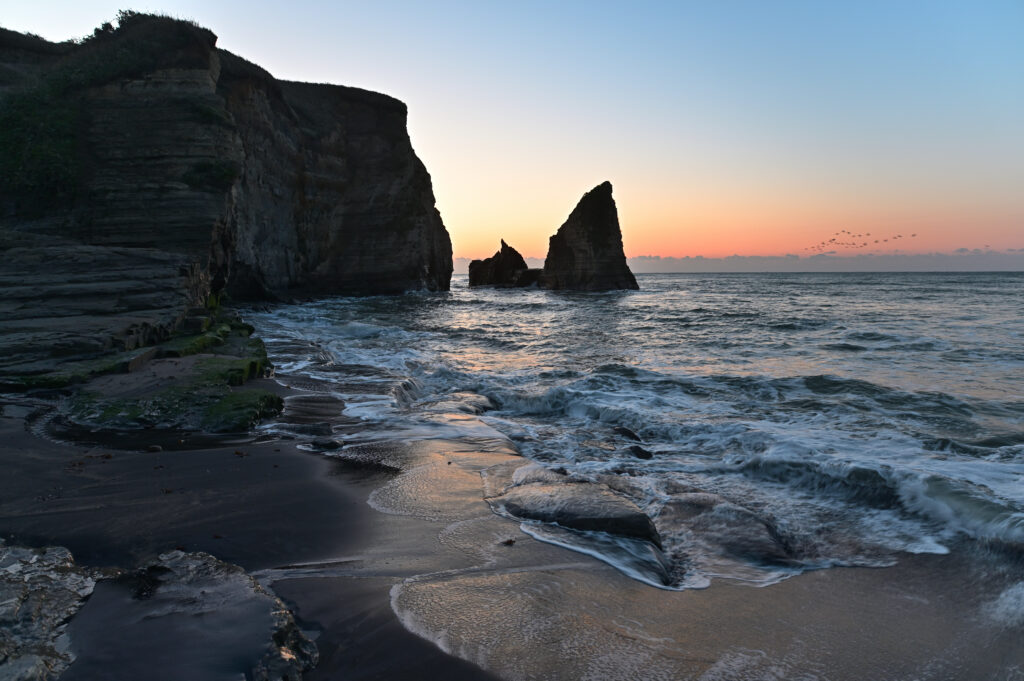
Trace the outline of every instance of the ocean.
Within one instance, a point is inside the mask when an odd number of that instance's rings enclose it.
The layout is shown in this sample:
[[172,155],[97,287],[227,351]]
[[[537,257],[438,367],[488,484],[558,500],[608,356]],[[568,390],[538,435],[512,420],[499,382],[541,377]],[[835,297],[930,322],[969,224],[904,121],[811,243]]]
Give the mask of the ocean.
[[[455,278],[449,293],[321,300],[245,311],[265,342],[281,382],[308,392],[325,405],[318,423],[275,421],[261,426],[266,435],[305,438],[310,448],[334,457],[373,442],[439,439],[510,445],[539,466],[580,481],[600,482],[651,517],[662,540],[658,567],[637,543],[525,519],[520,528],[535,538],[596,556],[654,587],[676,590],[704,588],[717,579],[763,587],[811,570],[845,566],[887,566],[908,554],[978,553],[1012,565],[1024,551],[1024,273],[638,274],[639,292],[581,293],[523,289],[468,288],[465,276]],[[1007,618],[1024,618],[1024,586],[1005,593]]]

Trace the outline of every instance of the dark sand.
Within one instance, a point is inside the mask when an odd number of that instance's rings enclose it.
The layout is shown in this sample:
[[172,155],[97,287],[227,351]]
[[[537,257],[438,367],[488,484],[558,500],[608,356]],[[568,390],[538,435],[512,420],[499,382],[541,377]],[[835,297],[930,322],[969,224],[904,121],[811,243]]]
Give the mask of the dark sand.
[[[80,564],[131,569],[173,549],[207,552],[251,571],[339,557],[368,542],[369,518],[380,515],[365,504],[370,486],[387,478],[377,470],[338,461],[297,449],[295,443],[277,441],[155,453],[63,444],[31,434],[23,417],[32,410],[8,404],[0,418],[0,536],[15,545],[69,547]],[[308,678],[345,678],[462,679],[493,679],[473,665],[450,656],[402,627],[389,607],[388,592],[394,577],[370,582],[314,578],[291,581],[287,598],[315,615],[299,624],[317,631],[322,663]],[[254,653],[239,635],[218,641],[222,655],[198,652],[195,623],[171,619],[142,641],[118,621],[131,606],[127,587],[102,582],[72,624],[70,631],[77,659],[65,675],[68,679],[95,678],[100,669],[107,680],[155,679],[197,679],[204,668],[210,679],[230,668],[233,655]],[[148,440],[172,446],[165,436],[154,435]],[[233,625],[248,634],[244,620]]]
[[[893,569],[822,569],[763,589],[719,581],[703,591],[669,592],[638,583],[593,558],[532,540],[513,522],[494,515],[483,500],[479,470],[515,457],[503,443],[431,441],[346,450],[346,455],[363,455],[359,465],[307,453],[284,441],[151,453],[58,444],[26,432],[23,408],[8,406],[0,420],[0,533],[8,541],[30,545],[67,545],[84,564],[130,568],[172,548],[207,552],[252,572],[293,608],[299,624],[317,640],[321,662],[307,679],[697,679],[1020,679],[1024,663],[1020,628],[991,620],[987,605],[1020,576],[986,571],[966,556],[904,556]],[[140,648],[119,646],[115,616],[127,597],[122,589],[102,586],[71,625],[72,643],[79,656],[67,678],[86,678],[79,669],[108,669],[108,679],[135,679],[148,667],[150,679],[193,678],[196,663],[208,669],[221,662],[200,657],[175,665],[195,633],[170,627]]]

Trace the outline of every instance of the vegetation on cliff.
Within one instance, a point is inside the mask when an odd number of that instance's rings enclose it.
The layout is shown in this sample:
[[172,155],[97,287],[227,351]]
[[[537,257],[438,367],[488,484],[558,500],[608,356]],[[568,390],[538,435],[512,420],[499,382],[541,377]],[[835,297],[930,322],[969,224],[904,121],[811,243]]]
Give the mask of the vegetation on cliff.
[[57,60],[56,64],[38,78],[28,77],[18,84],[16,74],[8,74],[14,82],[12,91],[0,101],[0,194],[9,204],[9,213],[34,215],[63,208],[73,202],[83,186],[83,174],[89,166],[90,150],[82,144],[87,112],[82,102],[82,91],[110,83],[118,79],[137,77],[171,63],[184,67],[205,67],[204,54],[217,41],[213,33],[193,23],[162,16],[123,11],[117,15],[117,27],[108,22],[80,42],[54,44],[10,31],[0,32],[0,49],[21,49]]

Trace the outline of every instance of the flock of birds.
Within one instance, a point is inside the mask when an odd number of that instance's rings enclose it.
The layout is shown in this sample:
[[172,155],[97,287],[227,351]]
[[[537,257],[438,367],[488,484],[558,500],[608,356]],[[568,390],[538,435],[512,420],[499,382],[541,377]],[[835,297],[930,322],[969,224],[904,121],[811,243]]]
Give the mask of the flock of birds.
[[859,250],[907,238],[915,238],[917,234],[904,235],[898,234],[884,238],[876,238],[871,241],[872,234],[868,232],[862,233],[856,233],[846,230],[839,230],[833,234],[831,238],[824,240],[817,244],[805,248],[802,250],[813,253],[824,253],[841,248]]

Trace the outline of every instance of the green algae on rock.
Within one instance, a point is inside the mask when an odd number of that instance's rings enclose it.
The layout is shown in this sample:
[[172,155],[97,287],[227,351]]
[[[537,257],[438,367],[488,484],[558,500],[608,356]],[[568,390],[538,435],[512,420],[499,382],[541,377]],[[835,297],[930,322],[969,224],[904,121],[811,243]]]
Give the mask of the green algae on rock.
[[191,429],[209,432],[241,432],[247,430],[264,418],[280,413],[283,407],[282,398],[271,390],[246,384],[250,381],[272,375],[273,367],[260,340],[249,335],[251,327],[235,320],[217,323],[215,332],[176,338],[155,348],[161,357],[151,361],[134,376],[111,374],[96,376],[62,404],[61,415],[70,424],[92,430],[134,430],[143,429],[176,430]]

